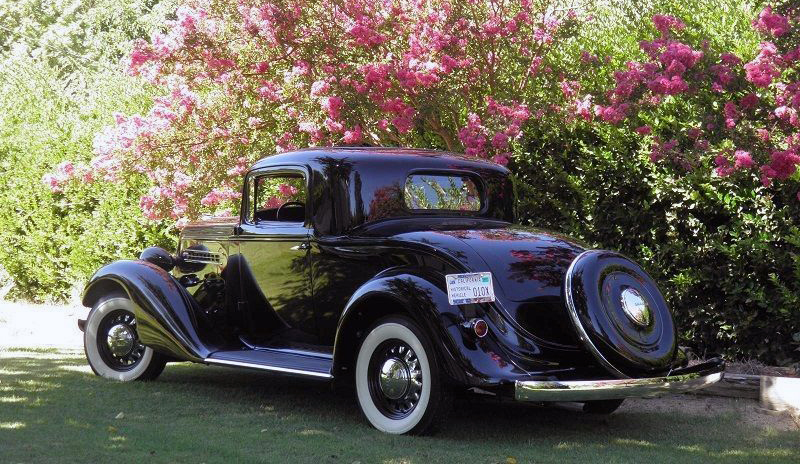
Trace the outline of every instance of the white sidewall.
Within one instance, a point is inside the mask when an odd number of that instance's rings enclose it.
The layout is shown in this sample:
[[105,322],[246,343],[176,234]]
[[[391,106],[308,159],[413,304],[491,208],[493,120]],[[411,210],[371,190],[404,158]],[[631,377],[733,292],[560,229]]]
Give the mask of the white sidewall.
[[[431,395],[431,377],[430,364],[427,354],[421,342],[409,328],[399,323],[390,322],[378,326],[369,333],[362,344],[358,354],[356,366],[356,383],[357,397],[362,410],[369,421],[376,428],[384,432],[394,434],[403,434],[414,428],[422,419],[427,409]],[[416,353],[422,373],[423,385],[420,400],[410,415],[402,419],[390,419],[378,410],[373,401],[369,391],[368,382],[368,368],[370,359],[375,349],[384,341],[389,339],[398,339],[409,345]]]
[[132,370],[122,372],[114,370],[105,363],[98,350],[97,343],[97,332],[100,324],[104,317],[113,311],[119,309],[126,310],[133,314],[133,305],[127,298],[117,297],[103,301],[93,309],[85,326],[84,339],[84,346],[88,361],[97,374],[105,378],[122,381],[132,381],[140,377],[147,369],[152,361],[153,353],[152,348],[146,347],[142,358]]

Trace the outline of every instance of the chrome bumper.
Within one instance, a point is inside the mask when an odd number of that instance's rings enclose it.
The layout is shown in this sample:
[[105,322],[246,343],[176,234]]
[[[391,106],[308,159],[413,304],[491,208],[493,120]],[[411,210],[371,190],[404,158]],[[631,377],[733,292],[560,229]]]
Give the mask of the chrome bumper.
[[552,401],[565,402],[616,399],[632,397],[651,397],[666,394],[682,393],[706,387],[720,380],[725,367],[723,360],[714,359],[705,363],[673,371],[670,375],[662,377],[601,380],[569,381],[515,381],[515,399],[521,401]]

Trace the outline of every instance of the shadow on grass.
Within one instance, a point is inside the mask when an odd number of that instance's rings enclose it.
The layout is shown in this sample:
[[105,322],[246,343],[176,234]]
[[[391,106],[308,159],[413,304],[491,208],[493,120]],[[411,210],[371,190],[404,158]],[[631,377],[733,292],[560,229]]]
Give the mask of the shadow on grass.
[[628,462],[723,461],[800,461],[800,434],[796,431],[781,432],[743,424],[737,412],[694,414],[639,410],[629,407],[609,417],[597,417],[570,410],[489,401],[459,400],[447,425],[434,437],[400,437],[381,434],[366,424],[351,393],[331,391],[327,384],[254,372],[186,364],[171,364],[156,382],[115,383],[92,375],[79,351],[65,354],[48,350],[18,350],[0,354],[0,446],[5,461],[57,462],[120,458],[133,461],[149,458],[172,461],[349,462],[504,462],[511,455],[519,462],[562,462],[566,460]]

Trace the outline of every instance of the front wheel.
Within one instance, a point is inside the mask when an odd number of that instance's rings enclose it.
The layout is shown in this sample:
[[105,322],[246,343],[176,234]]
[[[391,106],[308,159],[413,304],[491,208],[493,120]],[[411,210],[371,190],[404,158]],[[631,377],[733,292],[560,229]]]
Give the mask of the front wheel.
[[163,370],[166,363],[164,356],[141,344],[138,337],[132,302],[123,294],[115,293],[102,298],[94,305],[87,319],[84,335],[84,349],[89,364],[95,374],[110,379],[122,381],[145,380],[154,380]]
[[375,324],[363,341],[358,354],[355,373],[357,396],[360,407],[367,420],[377,429],[392,434],[424,434],[431,431],[443,421],[450,408],[450,403],[433,347],[428,338],[412,320],[401,316],[393,316],[382,320]]

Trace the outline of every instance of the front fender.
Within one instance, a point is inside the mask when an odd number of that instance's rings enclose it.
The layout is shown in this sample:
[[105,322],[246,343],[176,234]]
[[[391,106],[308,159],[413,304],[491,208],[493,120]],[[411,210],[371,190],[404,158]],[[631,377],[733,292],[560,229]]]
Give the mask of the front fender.
[[85,287],[82,299],[84,306],[93,306],[102,295],[115,289],[123,290],[133,303],[139,339],[143,344],[163,353],[169,354],[181,360],[202,361],[212,350],[198,337],[196,321],[194,319],[194,300],[172,275],[155,265],[144,261],[120,260],[105,266],[95,273]]
[[372,321],[386,314],[385,304],[377,304],[378,301],[392,300],[417,322],[433,342],[446,373],[456,383],[467,386],[492,387],[524,378],[529,374],[511,361],[492,332],[480,339],[465,329],[464,324],[467,320],[461,307],[449,304],[445,289],[444,277],[434,273],[413,269],[398,269],[381,274],[363,285],[352,295],[339,319],[334,349],[334,372],[341,372],[345,361],[358,347],[358,342],[349,338],[357,336],[357,331],[351,327],[362,326],[364,320]]

